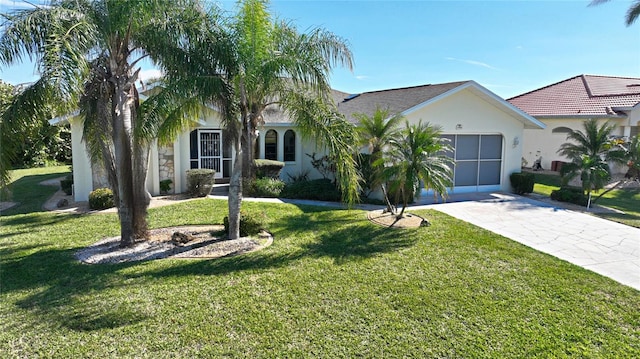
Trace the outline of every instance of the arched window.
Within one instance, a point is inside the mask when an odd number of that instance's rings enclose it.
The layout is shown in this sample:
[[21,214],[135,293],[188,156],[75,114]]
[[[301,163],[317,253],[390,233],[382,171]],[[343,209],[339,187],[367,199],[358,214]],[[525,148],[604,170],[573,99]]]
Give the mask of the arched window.
[[573,130],[567,127],[557,127],[552,130],[552,133],[567,134],[572,133],[573,131]]
[[296,155],[295,132],[292,130],[287,130],[284,135],[284,161],[295,161]]
[[272,160],[277,160],[277,132],[274,130],[268,130],[265,135],[264,141],[265,147],[265,159]]

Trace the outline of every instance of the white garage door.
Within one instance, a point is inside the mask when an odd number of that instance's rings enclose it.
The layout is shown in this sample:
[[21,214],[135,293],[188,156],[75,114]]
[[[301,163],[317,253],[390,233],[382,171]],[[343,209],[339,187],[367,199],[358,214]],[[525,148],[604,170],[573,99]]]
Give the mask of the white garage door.
[[443,137],[447,138],[451,141],[450,145],[454,148],[454,152],[449,154],[455,160],[454,177],[454,187],[453,192],[457,193],[468,192],[479,192],[500,190],[501,186],[502,170],[503,144],[503,135],[444,135]]

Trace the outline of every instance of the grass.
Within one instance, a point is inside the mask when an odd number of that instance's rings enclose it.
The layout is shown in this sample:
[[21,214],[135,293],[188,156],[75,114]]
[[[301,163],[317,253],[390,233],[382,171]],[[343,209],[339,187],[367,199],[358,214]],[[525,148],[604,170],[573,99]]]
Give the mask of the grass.
[[[214,357],[324,357],[458,357],[481,358],[514,357],[640,357],[640,293],[607,278],[536,251],[502,237],[434,211],[415,212],[431,220],[433,226],[407,230],[391,230],[370,224],[362,211],[278,204],[244,203],[247,208],[266,212],[275,239],[273,245],[259,252],[215,260],[165,260],[113,265],[84,265],[74,261],[73,252],[104,237],[118,235],[118,223],[116,214],[71,215],[42,212],[4,216],[0,230],[0,357],[135,357],[139,358]],[[150,210],[150,227],[221,223],[226,213],[226,201],[203,199]]]
[[1,213],[3,216],[36,212],[43,211],[42,205],[59,189],[55,186],[50,186],[40,185],[40,182],[55,178],[63,177],[71,173],[69,166],[64,166],[57,166],[26,169],[20,169],[11,171],[11,183],[9,187],[11,194],[10,198],[2,198],[3,201],[8,200],[17,202],[19,204]]
[[[623,214],[597,213],[596,216],[628,225],[633,227],[640,228],[640,189],[617,189],[606,193],[602,198],[597,201],[597,204],[616,209],[623,212]],[[543,194],[549,196],[553,190],[559,189],[561,185],[560,178],[558,175],[535,173],[536,183],[534,187],[534,193]],[[596,192],[595,196],[599,195]]]

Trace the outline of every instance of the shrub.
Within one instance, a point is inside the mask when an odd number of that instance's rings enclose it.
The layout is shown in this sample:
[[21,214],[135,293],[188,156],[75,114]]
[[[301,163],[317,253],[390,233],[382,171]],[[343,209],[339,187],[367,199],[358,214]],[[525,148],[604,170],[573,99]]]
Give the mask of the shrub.
[[288,183],[289,182],[301,182],[308,181],[309,179],[309,170],[303,170],[296,174],[286,174],[289,179]]
[[274,161],[275,160],[256,159],[254,162],[256,169],[256,178],[269,178],[278,179],[280,178],[280,174],[285,164],[284,162]]
[[515,172],[510,175],[510,181],[512,186],[515,193],[521,195],[527,193],[532,193],[534,188],[535,180],[535,175],[532,173],[519,173]]
[[550,198],[557,201],[571,203],[583,206],[586,206],[588,203],[588,197],[584,195],[582,189],[569,187],[563,187],[558,190],[552,191]]
[[68,195],[71,195],[73,191],[73,176],[69,174],[66,178],[60,181],[60,186],[63,191]]
[[112,190],[108,188],[99,188],[89,193],[89,208],[96,210],[101,210],[109,208],[114,207],[114,196]]
[[371,164],[371,160],[372,156],[370,154],[360,153],[355,158],[357,167],[360,173],[363,180],[362,185],[362,198],[368,198],[375,190],[373,184],[376,180],[375,176],[374,169]]
[[316,180],[290,183],[285,186],[281,193],[281,198],[304,199],[330,201],[339,201],[342,196],[334,184],[328,179],[318,179]]
[[285,184],[282,180],[278,179],[268,178],[259,178],[254,181],[245,184],[249,185],[248,186],[245,192],[248,196],[256,197],[260,197],[275,198],[280,197],[280,195],[285,186]]
[[[267,219],[266,214],[262,212],[258,212],[243,210],[241,210],[240,217],[240,236],[243,237],[250,236],[258,234],[262,230],[267,230]],[[229,221],[228,216],[225,216],[223,221],[225,232],[229,232]]]
[[215,182],[215,171],[212,169],[192,169],[186,171],[187,175],[187,190],[190,195],[196,197],[202,197],[207,196],[210,192]]
[[160,188],[161,193],[169,193],[171,190],[171,184],[173,183],[171,179],[166,179],[159,182]]

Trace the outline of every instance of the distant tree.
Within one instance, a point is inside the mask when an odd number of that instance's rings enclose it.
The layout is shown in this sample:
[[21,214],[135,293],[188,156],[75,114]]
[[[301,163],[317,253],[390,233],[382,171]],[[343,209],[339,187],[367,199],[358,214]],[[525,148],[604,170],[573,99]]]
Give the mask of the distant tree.
[[562,166],[561,173],[564,183],[567,183],[579,175],[582,183],[582,189],[589,196],[592,190],[601,190],[611,177],[610,173],[609,162],[623,163],[625,155],[623,151],[616,147],[614,142],[611,139],[611,133],[616,126],[608,122],[599,127],[597,119],[592,119],[584,122],[584,132],[577,130],[572,132],[567,135],[569,142],[563,143],[557,152],[567,157],[570,161]]
[[420,189],[422,183],[426,189],[434,190],[434,196],[447,197],[447,190],[452,184],[452,159],[444,154],[453,151],[446,139],[441,137],[441,131],[440,127],[420,121],[412,125],[407,121],[405,127],[396,138],[391,140],[389,150],[384,152],[384,156],[381,161],[387,164],[384,171],[386,177],[391,183],[391,190],[399,193],[403,206],[397,217],[401,219],[409,202],[413,199]]
[[635,136],[630,139],[630,141],[624,146],[623,150],[625,153],[625,159],[627,162],[628,170],[625,176],[626,178],[633,179],[637,181],[640,180],[640,136]]
[[[635,22],[640,15],[640,0],[634,0],[630,6],[627,12],[626,17],[626,22],[627,26],[629,26]],[[600,4],[611,1],[609,0],[593,0],[590,4],[590,6],[600,5]]]
[[628,167],[628,169],[623,179],[622,179],[602,193],[591,202],[595,203],[606,194],[620,186],[630,181],[640,181],[640,136],[633,136],[629,142],[625,143],[621,141],[617,141],[618,149],[622,151],[624,155],[624,159]]

